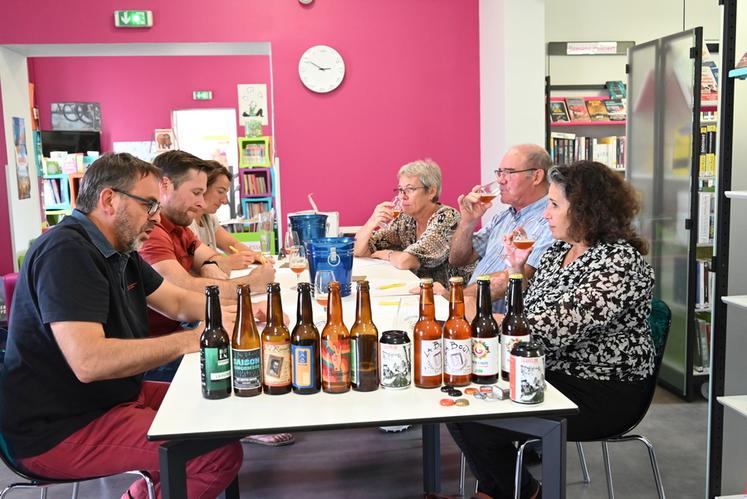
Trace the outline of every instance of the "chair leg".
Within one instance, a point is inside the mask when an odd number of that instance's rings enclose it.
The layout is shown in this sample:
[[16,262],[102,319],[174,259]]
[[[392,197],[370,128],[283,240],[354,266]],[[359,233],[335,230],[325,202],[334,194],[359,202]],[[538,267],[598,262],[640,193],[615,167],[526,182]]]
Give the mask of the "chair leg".
[[79,488],[79,482],[75,482],[73,485],[72,494],[71,499],[76,499],[78,498]]
[[129,474],[133,474],[138,475],[145,480],[148,493],[148,499],[156,499],[154,485],[152,479],[150,475],[147,471],[139,470],[134,470],[132,471],[128,471],[124,473]]
[[608,442],[604,440],[601,442],[603,453],[603,459],[605,468],[607,483],[608,495],[609,499],[614,499],[614,494],[613,487],[611,466],[608,447]]
[[647,448],[649,455],[659,498],[661,499],[665,499],[665,494],[661,477],[658,465],[656,458],[654,447],[646,437],[637,435],[633,437],[639,441],[643,443]]
[[40,499],[46,499],[47,497],[47,487],[41,487],[40,494]]
[[458,494],[456,495],[462,496],[464,495],[465,487],[466,463],[466,458],[464,453],[460,453],[460,464],[459,473]]
[[523,458],[525,449],[528,445],[536,443],[542,441],[538,439],[531,439],[524,442],[519,446],[517,454],[517,458],[515,470],[514,497],[514,499],[520,499],[521,485],[521,474],[523,463]]
[[579,457],[583,479],[583,483],[588,485],[591,481],[587,463],[585,456],[584,450],[581,442],[576,442],[577,449]]

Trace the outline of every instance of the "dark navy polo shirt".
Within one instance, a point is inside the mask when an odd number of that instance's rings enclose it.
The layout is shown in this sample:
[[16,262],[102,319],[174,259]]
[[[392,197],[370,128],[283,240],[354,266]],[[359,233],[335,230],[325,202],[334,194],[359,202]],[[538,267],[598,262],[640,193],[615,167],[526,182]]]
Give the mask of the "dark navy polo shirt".
[[55,341],[50,325],[54,322],[76,321],[102,323],[107,338],[144,338],[148,336],[148,322],[146,298],[162,284],[163,280],[136,252],[125,254],[117,252],[87,216],[77,211],[37,239],[28,252],[15,289],[7,345],[2,390],[2,430],[14,458],[26,458],[45,452],[116,405],[136,399],[141,387],[141,376],[83,383],[76,378]]

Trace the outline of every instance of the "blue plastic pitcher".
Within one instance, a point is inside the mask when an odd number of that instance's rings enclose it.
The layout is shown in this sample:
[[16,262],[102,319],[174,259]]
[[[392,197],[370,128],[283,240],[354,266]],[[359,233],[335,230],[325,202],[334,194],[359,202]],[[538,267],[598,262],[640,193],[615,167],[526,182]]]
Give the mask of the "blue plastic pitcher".
[[329,270],[333,272],[336,281],[340,282],[341,288],[341,296],[348,296],[351,292],[351,285],[353,258],[353,253],[354,239],[349,237],[339,237],[327,238],[325,237],[312,240],[306,244],[310,275],[311,282],[314,283],[317,270]]
[[297,233],[299,238],[299,242],[304,245],[314,239],[323,238],[326,236],[326,223],[327,215],[316,213],[311,213],[307,214],[289,215],[291,230]]

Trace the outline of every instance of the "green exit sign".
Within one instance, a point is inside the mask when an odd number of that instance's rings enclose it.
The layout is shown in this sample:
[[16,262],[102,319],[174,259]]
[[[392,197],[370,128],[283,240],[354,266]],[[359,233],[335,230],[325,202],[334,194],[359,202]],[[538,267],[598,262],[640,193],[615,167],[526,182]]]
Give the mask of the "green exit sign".
[[212,91],[208,90],[200,90],[198,91],[193,91],[193,100],[212,100],[213,96]]
[[153,26],[153,16],[152,11],[148,10],[114,10],[115,27],[132,28],[148,28]]

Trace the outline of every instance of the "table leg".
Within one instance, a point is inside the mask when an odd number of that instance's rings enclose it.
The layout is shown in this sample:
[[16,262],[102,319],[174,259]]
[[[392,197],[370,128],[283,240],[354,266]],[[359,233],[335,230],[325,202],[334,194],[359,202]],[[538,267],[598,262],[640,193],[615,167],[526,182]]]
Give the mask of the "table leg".
[[423,460],[423,469],[424,493],[435,493],[440,492],[441,487],[440,478],[441,473],[440,458],[440,424],[422,424]]
[[[162,444],[159,451],[161,487],[163,499],[179,499],[187,497],[186,486],[186,463],[191,459],[235,441],[237,439],[221,439],[217,440],[171,441]],[[223,493],[224,499],[239,499],[238,477],[236,477]]]
[[503,419],[479,422],[489,425],[504,428],[531,436],[542,438],[542,467],[543,499],[565,499],[566,483],[566,419],[557,420],[529,417],[523,418]]

